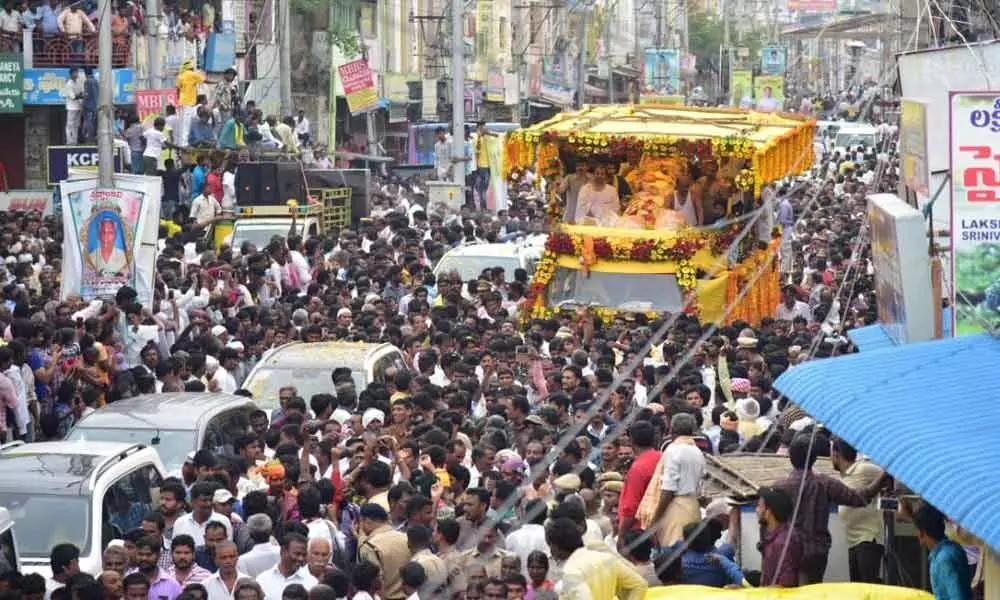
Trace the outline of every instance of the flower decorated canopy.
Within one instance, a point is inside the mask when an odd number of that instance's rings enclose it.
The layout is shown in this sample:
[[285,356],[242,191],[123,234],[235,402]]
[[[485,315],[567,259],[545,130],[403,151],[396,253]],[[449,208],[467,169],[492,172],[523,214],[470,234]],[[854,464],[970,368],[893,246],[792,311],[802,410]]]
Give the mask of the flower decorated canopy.
[[[758,194],[760,185],[807,171],[812,165],[815,121],[798,115],[750,112],[723,108],[698,108],[667,105],[595,105],[573,112],[560,113],[551,119],[511,133],[508,137],[508,167],[513,169],[535,165],[542,149],[553,145],[581,156],[607,154],[620,158],[637,153],[649,155],[713,155],[718,158],[738,158],[748,161],[752,168],[743,177],[744,187],[755,187]],[[542,170],[549,165],[540,163]]]

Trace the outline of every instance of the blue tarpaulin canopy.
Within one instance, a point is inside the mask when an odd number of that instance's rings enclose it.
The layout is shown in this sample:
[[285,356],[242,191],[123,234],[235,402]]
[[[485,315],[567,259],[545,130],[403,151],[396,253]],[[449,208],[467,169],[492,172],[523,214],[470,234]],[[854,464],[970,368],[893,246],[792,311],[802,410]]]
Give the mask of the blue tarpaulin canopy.
[[994,511],[1000,494],[1000,478],[995,467],[1000,463],[1000,442],[996,431],[1000,420],[1000,340],[984,334],[877,349],[866,349],[861,353],[810,362],[792,368],[777,379],[774,386],[787,397],[961,525],[995,549],[1000,550],[1000,520]]

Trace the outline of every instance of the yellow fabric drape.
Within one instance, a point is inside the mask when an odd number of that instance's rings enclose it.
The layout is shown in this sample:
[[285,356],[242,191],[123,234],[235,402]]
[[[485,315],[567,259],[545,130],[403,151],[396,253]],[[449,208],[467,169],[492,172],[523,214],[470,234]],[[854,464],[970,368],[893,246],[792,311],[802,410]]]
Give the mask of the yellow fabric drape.
[[712,600],[932,600],[933,596],[923,590],[894,586],[854,583],[826,583],[792,588],[722,589],[691,585],[668,586],[648,588],[643,600],[701,600],[705,598]]

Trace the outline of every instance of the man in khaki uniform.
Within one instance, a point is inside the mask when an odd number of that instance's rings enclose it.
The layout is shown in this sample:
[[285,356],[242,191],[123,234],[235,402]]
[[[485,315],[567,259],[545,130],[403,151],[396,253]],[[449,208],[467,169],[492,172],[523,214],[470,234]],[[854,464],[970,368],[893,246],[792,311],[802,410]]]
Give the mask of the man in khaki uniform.
[[382,597],[386,600],[405,600],[406,596],[402,586],[400,570],[411,558],[406,534],[393,530],[388,524],[388,513],[380,504],[369,503],[362,506],[360,512],[360,529],[365,538],[359,547],[359,560],[371,562],[379,566],[382,580]]
[[426,575],[426,582],[420,591],[430,594],[434,594],[447,584],[448,570],[444,560],[432,553],[430,549],[432,541],[432,530],[424,524],[413,524],[407,528],[406,533],[409,549],[412,555],[411,561],[421,565]]
[[478,564],[485,568],[488,578],[501,578],[502,564],[503,558],[513,554],[497,547],[497,539],[499,534],[497,530],[497,523],[488,522],[480,528],[481,536],[480,540],[476,547],[461,553],[461,555],[469,566]]
[[461,525],[453,518],[439,519],[434,537],[434,541],[438,551],[437,556],[445,562],[448,578],[448,589],[451,594],[465,593],[468,587],[468,581],[465,571],[465,562],[464,553],[457,550],[456,545],[460,537]]

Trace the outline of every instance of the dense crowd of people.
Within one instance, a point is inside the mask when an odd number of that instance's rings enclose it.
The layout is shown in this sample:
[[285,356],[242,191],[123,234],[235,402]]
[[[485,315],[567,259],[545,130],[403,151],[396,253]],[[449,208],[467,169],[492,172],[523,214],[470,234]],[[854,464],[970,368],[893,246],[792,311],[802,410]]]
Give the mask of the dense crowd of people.
[[[214,251],[196,222],[160,242],[154,303],[141,307],[134,289],[122,288],[113,301],[59,300],[61,225],[52,217],[0,213],[4,343],[0,353],[0,433],[7,439],[58,439],[89,413],[125,397],[159,392],[217,391],[251,396],[240,386],[264,353],[288,341],[389,341],[402,351],[408,364],[363,389],[333,364],[329,392],[302,398],[294,381],[282,382],[277,411],[256,411],[229,456],[201,449],[161,485],[158,503],[115,514],[117,538],[106,543],[100,576],[78,572],[79,548],[66,542],[51,549],[52,576],[4,574],[0,589],[8,598],[168,600],[298,600],[448,598],[511,600],[641,598],[647,587],[673,584],[791,586],[822,581],[831,550],[828,503],[843,505],[852,580],[878,582],[882,562],[881,517],[871,502],[887,476],[772,388],[775,377],[804,361],[853,351],[844,331],[875,320],[875,301],[865,229],[865,194],[896,189],[896,164],[867,147],[851,154],[826,153],[811,176],[777,186],[777,221],[786,227],[785,288],[775,318],[717,326],[686,316],[632,317],[606,322],[582,308],[520,326],[527,273],[488,269],[472,282],[451,273],[432,275],[433,263],[448,247],[501,238],[542,215],[530,194],[516,196],[508,210],[492,215],[464,210],[446,223],[426,213],[422,197],[400,181],[381,181],[380,208],[369,223],[308,239],[293,235],[256,247]],[[762,527],[760,571],[742,568],[734,554],[730,503],[700,494],[707,456],[738,451],[788,455],[789,477],[760,491],[756,509]],[[930,506],[918,506],[911,515],[924,542],[948,560],[959,589],[971,590],[966,554],[944,538],[944,517]],[[842,479],[811,472],[818,455],[830,456]],[[189,214],[191,196],[182,196],[176,214]]]

